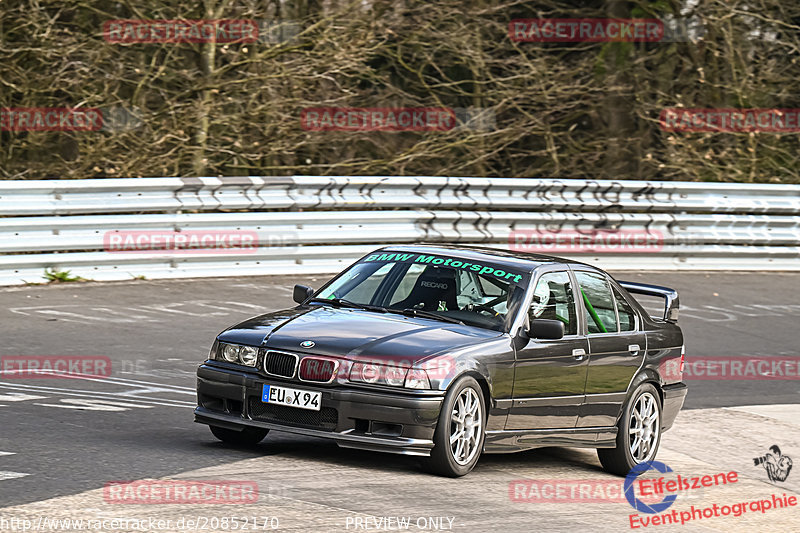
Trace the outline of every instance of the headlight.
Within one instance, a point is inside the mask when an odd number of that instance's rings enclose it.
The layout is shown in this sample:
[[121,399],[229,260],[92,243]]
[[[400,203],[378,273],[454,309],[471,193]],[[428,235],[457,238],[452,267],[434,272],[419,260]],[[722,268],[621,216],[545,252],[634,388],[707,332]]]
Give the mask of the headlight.
[[405,369],[372,363],[357,362],[352,365],[349,377],[350,381],[393,386],[402,386],[405,375]]
[[351,368],[349,380],[354,381],[363,382],[372,384],[379,383],[381,376],[381,371],[378,365],[367,363],[354,363]]
[[256,364],[258,353],[258,349],[254,347],[246,346],[241,346],[239,354],[239,358],[242,364],[249,366],[255,366]]
[[396,387],[402,387],[416,389],[430,389],[430,382],[425,371],[420,369],[415,369],[407,370],[404,368],[379,364],[362,362],[355,362],[351,368],[349,376],[349,381],[373,384],[386,385]]
[[258,348],[249,346],[245,346],[234,344],[220,343],[218,353],[216,359],[228,362],[252,367],[256,366],[258,353]]
[[410,369],[405,380],[405,388],[416,389],[430,389],[430,382],[427,373],[421,369]]
[[223,359],[229,362],[234,363],[238,363],[238,358],[240,346],[236,345],[228,344],[222,344],[222,353]]
[[385,380],[388,385],[395,386],[402,386],[404,382],[406,374],[406,370],[401,368],[395,367],[386,367],[385,366],[386,370],[384,374]]

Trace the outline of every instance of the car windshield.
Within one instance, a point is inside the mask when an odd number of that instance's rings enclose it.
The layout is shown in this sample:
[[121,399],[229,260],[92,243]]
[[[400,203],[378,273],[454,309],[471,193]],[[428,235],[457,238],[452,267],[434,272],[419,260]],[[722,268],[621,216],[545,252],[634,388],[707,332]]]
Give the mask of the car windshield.
[[352,307],[356,304],[372,311],[394,312],[475,326],[498,331],[507,331],[521,303],[529,277],[528,272],[486,261],[468,260],[438,255],[384,252],[369,255],[335,278],[314,297],[316,302],[327,300]]

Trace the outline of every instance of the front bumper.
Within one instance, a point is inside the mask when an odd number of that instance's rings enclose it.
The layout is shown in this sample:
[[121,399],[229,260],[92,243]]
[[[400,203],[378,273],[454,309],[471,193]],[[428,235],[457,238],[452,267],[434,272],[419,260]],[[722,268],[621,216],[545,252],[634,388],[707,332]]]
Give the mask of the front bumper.
[[688,390],[688,386],[684,383],[680,382],[675,384],[665,385],[663,389],[664,398],[662,412],[662,430],[667,430],[672,426],[676,418],[684,403]]
[[[251,373],[204,364],[199,367],[197,384],[198,406],[195,410],[195,422],[232,429],[255,427],[333,439],[339,446],[411,455],[428,456],[433,446],[433,436],[444,396],[444,392],[428,391],[418,393],[363,389],[356,386],[325,385],[261,376]],[[286,406],[262,403],[261,398],[263,383],[322,392],[321,411],[310,411]]]

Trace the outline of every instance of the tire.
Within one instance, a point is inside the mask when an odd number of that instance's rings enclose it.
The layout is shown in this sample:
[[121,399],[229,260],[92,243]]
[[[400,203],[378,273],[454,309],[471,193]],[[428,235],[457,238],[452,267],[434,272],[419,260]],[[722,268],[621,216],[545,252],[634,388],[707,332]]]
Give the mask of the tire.
[[643,383],[637,387],[626,403],[623,414],[618,423],[618,429],[615,448],[601,448],[597,450],[598,456],[604,470],[610,473],[622,476],[626,476],[634,466],[640,463],[653,460],[657,454],[661,438],[661,406],[659,394],[655,387],[649,383]]
[[269,431],[268,429],[255,428],[251,427],[246,427],[240,431],[214,426],[209,426],[212,433],[215,437],[224,443],[239,446],[253,446],[259,443],[265,438]]
[[[484,397],[481,387],[473,377],[465,376],[455,382],[445,396],[433,438],[434,444],[431,455],[423,460],[423,467],[430,473],[450,477],[460,477],[470,472],[478,461],[482,452],[485,435],[486,413]],[[463,435],[451,447],[450,440],[453,434]],[[458,422],[453,418],[462,418],[463,422]],[[469,427],[464,429],[464,423]]]

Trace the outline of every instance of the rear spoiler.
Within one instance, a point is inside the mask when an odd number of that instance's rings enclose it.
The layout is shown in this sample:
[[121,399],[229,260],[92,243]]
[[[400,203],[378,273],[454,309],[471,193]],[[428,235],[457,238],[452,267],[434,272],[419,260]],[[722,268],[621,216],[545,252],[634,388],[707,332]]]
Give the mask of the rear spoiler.
[[673,289],[661,286],[645,284],[633,282],[619,281],[620,286],[632,294],[639,294],[665,298],[665,309],[663,319],[668,322],[677,322],[679,309],[679,299],[678,292]]

